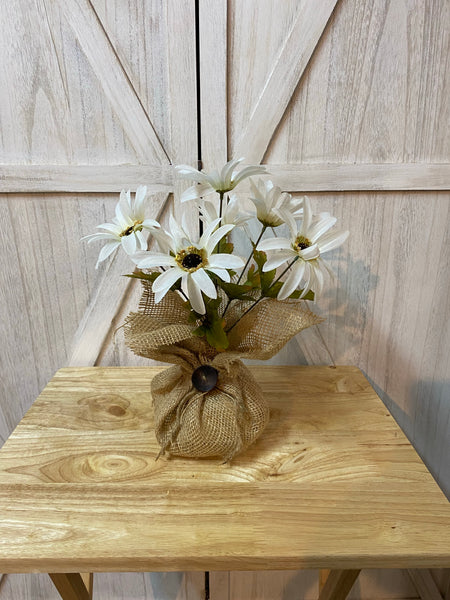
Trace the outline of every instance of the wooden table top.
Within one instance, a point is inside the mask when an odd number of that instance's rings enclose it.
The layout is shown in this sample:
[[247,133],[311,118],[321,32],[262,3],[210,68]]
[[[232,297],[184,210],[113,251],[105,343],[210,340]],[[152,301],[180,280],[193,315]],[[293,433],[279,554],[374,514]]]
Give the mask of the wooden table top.
[[242,455],[225,465],[216,460],[155,459],[159,449],[153,433],[150,381],[160,367],[65,368],[57,372],[0,452],[0,572],[166,571],[175,570],[242,570],[316,568],[450,567],[450,505],[398,426],[360,371],[354,367],[275,367],[266,365],[252,368],[270,403],[271,421],[261,438]]

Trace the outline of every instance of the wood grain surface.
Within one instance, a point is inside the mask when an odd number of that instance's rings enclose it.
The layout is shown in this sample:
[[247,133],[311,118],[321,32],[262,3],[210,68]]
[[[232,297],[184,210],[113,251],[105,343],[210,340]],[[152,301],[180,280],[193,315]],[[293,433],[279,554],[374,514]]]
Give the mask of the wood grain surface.
[[[353,233],[342,264],[332,258],[339,277],[316,308],[328,319],[320,328],[304,332],[273,360],[281,364],[331,363],[323,338],[337,363],[358,365],[366,373],[444,490],[450,493],[449,336],[449,195],[416,190],[448,189],[449,125],[449,3],[445,0],[413,0],[358,2],[339,0],[291,98],[281,84],[264,114],[278,114],[282,103],[289,102],[275,132],[253,120],[252,128],[271,141],[263,158],[293,191],[331,191],[316,197],[316,209],[336,212]],[[110,216],[115,199],[102,193],[143,182],[149,161],[145,139],[150,128],[143,118],[147,112],[156,135],[170,159],[197,165],[195,77],[195,35],[191,0],[165,3],[160,0],[90,0],[95,11],[80,12],[83,2],[12,1],[1,3],[0,118],[0,190],[12,194],[1,199],[0,241],[4,254],[0,272],[1,336],[0,445],[7,437],[52,374],[71,357],[74,334],[91,313],[93,326],[103,325],[110,333],[101,336],[83,358],[97,364],[144,364],[144,360],[131,354],[112,332],[139,299],[139,286],[118,288],[115,300],[99,287],[106,273],[94,270],[97,248],[84,248],[77,240]],[[290,33],[308,2],[295,0],[232,0],[225,3],[200,2],[202,137],[206,165],[232,157],[258,103]],[[262,576],[231,574],[229,594],[253,597],[296,596],[308,590],[308,578],[299,573]],[[137,575],[133,578],[101,579],[95,594],[105,598],[152,597],[184,594],[184,586]],[[412,597],[415,593],[400,572],[385,570],[378,575],[360,576],[351,593],[364,597]],[[19,575],[3,580],[0,598],[51,598],[41,578],[34,583]],[[120,91],[107,89],[118,73],[104,72],[107,61],[124,70],[127,107],[135,107],[145,132],[137,131],[121,103]],[[78,41],[75,29],[86,18],[105,39],[88,39],[83,29]],[[78,10],[78,19],[73,28],[66,14]],[[91,47],[104,49],[97,64]],[[286,55],[286,64],[296,63],[296,55]],[[306,44],[297,39],[295,53]],[[361,193],[365,188],[384,192]],[[173,185],[165,179],[156,185]]]
[[158,448],[152,428],[149,387],[152,376],[161,368],[68,368],[59,370],[0,452],[0,534],[0,568],[2,572],[47,571],[54,572],[231,569],[235,570],[312,568],[411,567],[442,567],[450,565],[450,506],[421,461],[360,371],[354,367],[253,367],[271,406],[271,420],[267,430],[250,449],[227,466],[213,460],[161,459],[155,463]]

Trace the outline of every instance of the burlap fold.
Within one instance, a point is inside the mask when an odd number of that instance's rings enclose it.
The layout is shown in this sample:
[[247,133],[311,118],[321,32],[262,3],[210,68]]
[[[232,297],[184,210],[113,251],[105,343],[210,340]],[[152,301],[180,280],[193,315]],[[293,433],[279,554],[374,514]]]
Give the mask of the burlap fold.
[[[273,356],[294,336],[302,330],[323,320],[296,301],[280,301],[265,298],[247,313],[252,303],[234,301],[225,316],[229,330],[229,348],[221,353],[209,345],[203,337],[194,336],[192,332],[199,324],[189,322],[190,313],[186,304],[176,292],[169,292],[160,303],[155,304],[150,282],[142,281],[144,289],[138,312],[128,314],[124,327],[126,344],[135,354],[155,360],[171,363],[173,366],[156,375],[152,382],[151,387],[155,416],[155,431],[162,453],[178,456],[201,458],[216,457],[228,460],[246,448],[261,434],[269,419],[269,411],[262,390],[240,358],[265,360]],[[194,370],[203,365],[212,365],[219,373],[217,384],[210,392],[200,392],[193,386],[191,378]]]

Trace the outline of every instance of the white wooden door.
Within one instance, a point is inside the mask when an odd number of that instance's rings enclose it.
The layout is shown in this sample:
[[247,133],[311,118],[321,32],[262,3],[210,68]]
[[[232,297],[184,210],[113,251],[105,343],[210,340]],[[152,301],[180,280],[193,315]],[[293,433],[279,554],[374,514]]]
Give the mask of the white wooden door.
[[[110,350],[113,329],[120,323],[121,308],[134,298],[133,284],[121,275],[132,271],[132,264],[121,256],[95,270],[98,249],[80,242],[82,236],[92,232],[97,224],[112,218],[119,191],[145,183],[154,194],[152,217],[164,217],[168,197],[175,189],[171,165],[182,162],[197,165],[195,3],[187,0],[10,0],[0,3],[1,38],[0,43],[0,234],[1,246],[0,281],[0,335],[1,343],[0,441],[4,441],[54,372],[66,364],[126,363],[122,350],[119,357]],[[96,576],[96,598],[199,598],[198,585],[203,586],[202,576],[186,578],[184,574]],[[10,575],[0,582],[0,598],[53,600],[59,596],[46,575]]]
[[[320,363],[354,364],[364,371],[445,491],[450,494],[450,307],[449,302],[450,148],[449,61],[450,3],[446,0],[377,0],[363,1],[343,0],[200,0],[200,64],[202,160],[206,168],[233,156],[244,156],[251,162],[263,162],[282,188],[295,194],[309,193],[317,211],[330,210],[351,233],[347,243],[331,259],[339,283],[330,285],[316,307],[327,322],[303,332],[272,361],[281,364]],[[211,593],[217,598],[317,598],[317,572],[276,573],[214,574]],[[363,571],[349,597],[413,597],[419,594],[406,571]],[[434,573],[443,589],[448,573]]]

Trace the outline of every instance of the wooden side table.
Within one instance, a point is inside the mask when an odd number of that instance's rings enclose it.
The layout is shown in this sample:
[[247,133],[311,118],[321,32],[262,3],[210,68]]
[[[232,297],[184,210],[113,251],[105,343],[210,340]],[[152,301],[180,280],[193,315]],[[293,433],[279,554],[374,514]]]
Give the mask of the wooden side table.
[[175,571],[290,569],[314,568],[331,570],[320,594],[321,600],[344,600],[361,568],[450,567],[450,505],[398,426],[360,371],[353,367],[282,367],[260,366],[251,368],[267,394],[271,409],[271,423],[258,441],[228,466],[214,460],[155,459],[159,449],[153,433],[150,382],[159,367],[129,368],[66,368],[58,371],[0,451],[0,573],[49,572],[63,599],[89,599],[89,576],[80,573],[120,571]]

